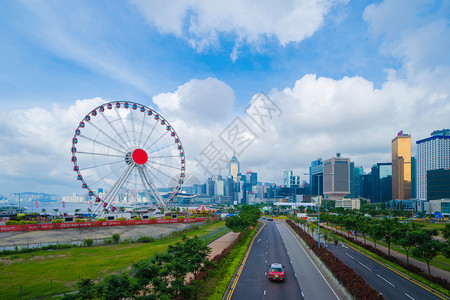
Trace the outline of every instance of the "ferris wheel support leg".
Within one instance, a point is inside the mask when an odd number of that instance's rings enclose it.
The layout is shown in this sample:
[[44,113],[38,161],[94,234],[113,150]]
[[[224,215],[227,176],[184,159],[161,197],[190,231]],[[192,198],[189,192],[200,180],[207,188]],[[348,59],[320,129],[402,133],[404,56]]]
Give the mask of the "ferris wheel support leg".
[[146,181],[150,189],[158,204],[160,204],[166,211],[167,209],[166,203],[162,200],[162,199],[158,191],[151,180],[150,177],[146,171],[146,169],[144,169],[142,170]]
[[142,167],[138,167],[138,171],[141,179],[142,184],[145,189],[145,192],[149,202],[150,202],[152,208],[154,208],[154,206],[150,196],[148,192],[149,188],[147,185],[145,178],[145,175],[142,169]]
[[100,211],[99,216],[103,216],[103,211],[104,209],[108,209],[115,198],[126,181],[131,173],[132,170],[134,166],[133,164],[128,166],[128,167],[116,183],[112,186],[111,190],[106,197],[104,203],[108,203],[106,207],[98,206],[97,207],[96,211],[101,207],[103,208]]

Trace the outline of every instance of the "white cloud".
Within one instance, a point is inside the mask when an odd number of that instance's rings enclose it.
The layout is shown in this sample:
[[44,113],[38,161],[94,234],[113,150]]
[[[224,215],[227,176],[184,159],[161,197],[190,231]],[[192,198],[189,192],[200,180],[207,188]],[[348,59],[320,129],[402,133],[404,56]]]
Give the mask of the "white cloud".
[[65,109],[55,104],[51,110],[35,107],[25,110],[17,110],[0,114],[0,128],[2,128],[0,136],[0,154],[0,166],[2,170],[0,178],[5,191],[31,191],[53,193],[64,193],[65,189],[69,195],[73,190],[67,190],[68,186],[79,186],[72,171],[73,166],[70,160],[70,149],[73,135],[78,124],[89,111],[105,101],[99,98],[83,100],[77,100],[75,104]]
[[450,46],[450,31],[448,15],[443,12],[448,10],[448,2],[446,7],[445,0],[441,3],[437,2],[432,4],[428,1],[387,0],[378,4],[372,4],[366,7],[363,17],[369,24],[370,32],[373,37],[381,41],[380,51],[384,54],[400,59],[403,66],[397,71],[398,75],[418,85],[425,84],[441,89],[442,85],[437,82],[431,82],[428,78],[440,78],[435,75],[446,73],[446,78],[450,72],[450,56],[447,50]]
[[200,51],[209,46],[218,44],[218,39],[221,34],[226,35],[232,34],[236,36],[238,41],[245,41],[251,43],[259,42],[261,38],[276,37],[282,46],[292,42],[299,42],[311,36],[322,26],[324,18],[328,13],[333,5],[340,2],[348,2],[337,0],[318,0],[312,1],[304,0],[296,1],[292,0],[280,1],[260,1],[256,2],[248,0],[215,1],[201,0],[177,1],[162,2],[158,1],[131,0],[148,22],[156,27],[163,34],[171,33],[177,37],[182,37],[189,41],[190,45]]
[[233,111],[233,105],[235,98],[232,88],[225,83],[215,78],[208,78],[203,80],[193,79],[179,87],[176,92],[163,93],[153,97],[153,101],[163,112],[167,111],[173,118],[180,119],[189,120],[190,123],[206,127],[228,119]]

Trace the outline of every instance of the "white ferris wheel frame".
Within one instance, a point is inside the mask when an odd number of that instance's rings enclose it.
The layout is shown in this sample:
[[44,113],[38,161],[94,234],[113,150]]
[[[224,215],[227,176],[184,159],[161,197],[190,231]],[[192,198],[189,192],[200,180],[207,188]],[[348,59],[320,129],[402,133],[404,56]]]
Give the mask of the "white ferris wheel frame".
[[[127,101],[115,101],[100,105],[89,112],[78,125],[73,138],[71,152],[74,165],[74,170],[77,174],[77,178],[82,184],[82,188],[88,190],[88,196],[95,197],[95,201],[98,205],[93,212],[96,216],[102,216],[105,211],[112,207],[114,212],[115,208],[112,204],[133,171],[139,174],[141,185],[152,207],[151,193],[159,206],[167,210],[167,203],[172,200],[180,189],[185,177],[185,156],[183,147],[178,135],[168,121],[153,109],[138,103]],[[83,135],[83,129],[87,126],[91,126],[97,130],[97,134],[105,137],[117,146],[118,151],[125,153],[123,158],[127,165],[125,170],[110,188],[105,197],[101,198],[99,194],[91,188],[81,171],[94,167],[84,168],[78,165],[77,154],[83,152],[77,152],[77,146],[80,139],[86,140],[92,143],[97,143],[105,147],[111,148],[111,146],[96,140],[96,138]],[[152,117],[156,121],[152,130],[144,143],[144,145],[148,142],[158,124],[165,127],[165,133],[153,142],[147,150],[169,132],[179,153],[180,164],[178,177],[176,186],[165,202],[159,192],[147,165],[148,157],[147,151],[140,148],[141,140],[144,128],[144,119]],[[128,109],[136,111],[144,114],[142,120],[139,142],[134,145],[128,134],[124,123],[118,110]],[[96,118],[102,118],[113,132],[117,135],[112,137],[92,121]],[[114,121],[120,120],[121,126],[117,128],[109,117],[104,114],[106,110],[116,110],[117,119]],[[177,169],[179,168],[155,162],[160,165]],[[135,135],[135,125],[133,120],[133,129],[132,133]],[[154,153],[168,147],[155,151],[149,153]],[[93,155],[102,155],[97,153],[90,153]],[[103,167],[102,165],[95,166],[95,168]],[[129,136],[125,139],[122,135]],[[121,155],[110,155],[120,157]]]

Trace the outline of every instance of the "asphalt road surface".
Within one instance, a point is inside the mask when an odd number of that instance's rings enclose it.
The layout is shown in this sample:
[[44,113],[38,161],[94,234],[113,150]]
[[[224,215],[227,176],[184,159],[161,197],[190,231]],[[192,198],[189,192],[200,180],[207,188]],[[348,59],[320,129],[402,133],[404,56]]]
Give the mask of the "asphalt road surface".
[[[372,259],[348,245],[344,244],[337,247],[337,254],[338,258],[350,267],[364,278],[368,284],[381,293],[387,299],[399,300],[403,299],[407,300],[416,299],[425,299],[429,300],[436,299],[447,299],[431,291],[426,287],[416,283],[403,276],[396,271]],[[334,245],[329,244],[328,249],[334,253]]]
[[[264,227],[255,239],[244,266],[237,280],[236,286],[230,291],[231,299],[244,299],[248,300],[255,299],[308,299],[319,299],[323,300],[334,299],[338,299],[318,270],[304,251],[293,235],[287,228],[285,224],[272,221],[267,221]],[[271,263],[282,263],[285,267],[285,282],[273,282],[268,280],[268,268]]]

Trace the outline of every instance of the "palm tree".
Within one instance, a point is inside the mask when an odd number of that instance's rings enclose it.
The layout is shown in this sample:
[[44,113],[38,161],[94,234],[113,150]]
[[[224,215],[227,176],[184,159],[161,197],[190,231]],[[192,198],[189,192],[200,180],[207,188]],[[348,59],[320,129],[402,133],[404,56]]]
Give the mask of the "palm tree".
[[53,209],[55,213],[55,217],[57,213],[58,213],[59,209]]
[[79,208],[75,209],[75,216],[79,215],[79,213],[81,210],[82,209],[77,209]]
[[41,211],[42,213],[46,213],[46,209],[44,207]]

